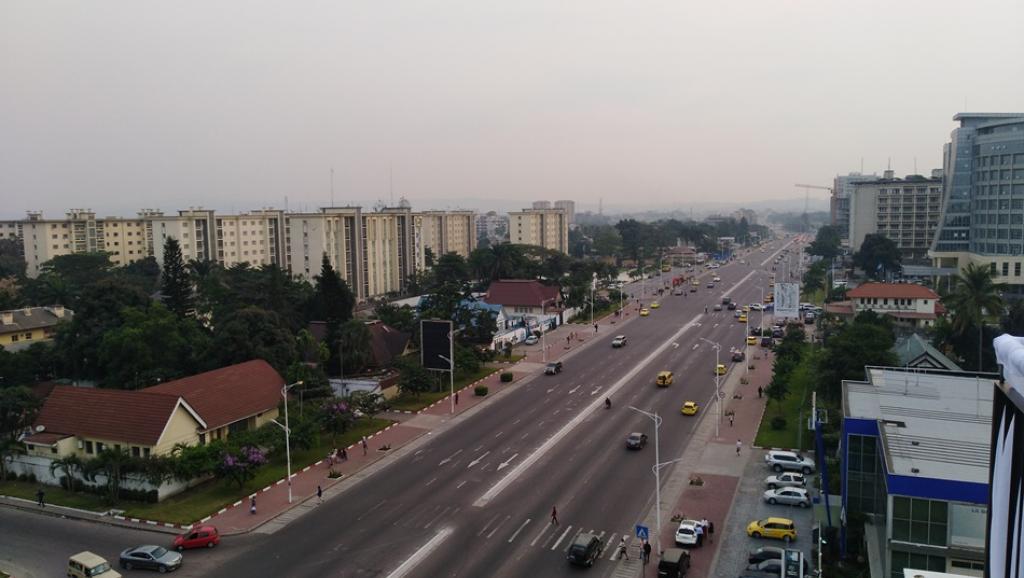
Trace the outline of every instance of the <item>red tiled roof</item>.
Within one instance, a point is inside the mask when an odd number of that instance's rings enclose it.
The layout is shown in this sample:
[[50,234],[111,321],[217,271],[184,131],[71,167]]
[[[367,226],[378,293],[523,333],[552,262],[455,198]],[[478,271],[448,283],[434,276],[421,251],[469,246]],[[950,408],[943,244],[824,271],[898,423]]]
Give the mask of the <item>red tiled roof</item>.
[[405,351],[411,338],[410,334],[402,332],[378,320],[366,323],[371,335],[371,364],[378,367],[383,367],[389,364],[395,358],[402,355]]
[[26,437],[23,440],[24,442],[50,446],[55,444],[59,441],[72,436],[69,434],[45,432],[40,433],[36,433]]
[[284,384],[283,378],[265,360],[253,360],[146,388],[143,392],[169,394],[183,397],[206,423],[208,429],[219,428],[245,418],[277,407],[282,400],[281,389]]
[[841,315],[848,315],[852,316],[854,313],[852,302],[840,302],[826,303],[824,307],[826,312]]
[[940,297],[929,288],[915,284],[866,283],[848,291],[846,295],[849,298],[893,298],[916,299],[932,299],[936,300]]
[[541,307],[545,302],[550,306],[556,305],[560,300],[560,295],[558,287],[545,285],[535,280],[499,280],[491,283],[484,298],[485,303],[507,306]]
[[54,388],[44,403],[35,421],[36,426],[44,426],[44,434],[63,434],[143,445],[156,445],[179,400],[178,396],[139,391],[85,388],[58,385]]
[[936,315],[932,313],[927,313],[904,311],[894,311],[890,312],[884,312],[884,313],[896,318],[905,319],[936,319]]

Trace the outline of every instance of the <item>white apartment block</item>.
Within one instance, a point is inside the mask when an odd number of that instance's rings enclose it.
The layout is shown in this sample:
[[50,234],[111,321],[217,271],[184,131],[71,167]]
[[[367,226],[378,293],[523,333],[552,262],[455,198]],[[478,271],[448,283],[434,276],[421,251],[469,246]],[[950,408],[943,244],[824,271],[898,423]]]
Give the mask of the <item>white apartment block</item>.
[[429,211],[412,214],[413,225],[415,264],[417,270],[424,270],[426,266],[425,259],[426,249],[430,249],[436,259],[445,254],[453,252],[465,258],[476,248],[476,215],[471,211]]
[[883,178],[854,184],[853,192],[849,198],[849,225],[851,249],[858,250],[868,234],[881,234],[894,241],[901,252],[904,264],[930,264],[928,252],[938,227],[943,189],[941,170],[935,170],[930,178],[912,174],[903,179],[894,178],[892,172],[886,170]]
[[569,226],[567,217],[563,209],[525,209],[521,211],[509,213],[509,243],[538,246],[564,253],[568,253],[568,234]]
[[571,226],[575,224],[575,202],[572,200],[558,200],[553,203],[553,208],[561,209],[565,212],[568,224]]
[[146,211],[140,212],[138,218],[105,217],[97,218],[93,211],[82,209],[73,209],[62,219],[44,219],[41,213],[29,213],[28,218],[20,222],[20,231],[26,264],[26,274],[31,277],[38,276],[42,264],[56,257],[70,254],[103,251],[108,253],[113,264],[122,266],[151,255],[151,246],[147,239],[146,225],[148,216]]

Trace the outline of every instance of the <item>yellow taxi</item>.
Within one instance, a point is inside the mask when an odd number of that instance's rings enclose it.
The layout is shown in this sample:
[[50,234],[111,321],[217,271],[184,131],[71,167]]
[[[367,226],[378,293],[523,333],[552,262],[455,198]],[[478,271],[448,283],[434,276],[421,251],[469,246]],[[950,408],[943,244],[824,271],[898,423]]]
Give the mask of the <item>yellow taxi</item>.
[[666,387],[672,384],[674,380],[674,374],[670,371],[662,371],[657,374],[656,380],[656,385],[660,387]]
[[671,270],[671,265],[665,264],[663,266],[662,264],[661,271],[664,272],[670,272]]
[[727,369],[725,365],[723,364],[717,364],[715,370],[715,374],[718,375],[724,375],[727,373]]
[[660,303],[656,301],[654,302],[652,302],[650,306],[651,309],[656,309],[660,308]]
[[781,539],[788,543],[797,539],[797,532],[793,521],[785,518],[770,517],[764,519],[752,521],[748,525],[746,529],[748,536],[755,538],[766,538]]
[[739,323],[747,323],[747,317],[746,313],[741,313],[737,319]]
[[746,337],[746,341],[747,345],[757,345],[758,341],[758,337],[753,335]]
[[695,276],[691,281],[691,285],[697,287],[701,286],[700,285],[700,281]]
[[763,300],[764,304],[768,304],[773,302],[773,296],[770,292],[769,294],[766,294]]
[[749,313],[750,311],[750,307],[749,305],[745,305],[744,307],[743,305],[742,311],[745,313]]
[[696,402],[692,401],[685,401],[681,409],[681,414],[686,415],[692,416],[697,414],[699,410],[699,406]]
[[644,317],[649,316],[650,312],[648,308],[645,307],[640,309],[639,316]]

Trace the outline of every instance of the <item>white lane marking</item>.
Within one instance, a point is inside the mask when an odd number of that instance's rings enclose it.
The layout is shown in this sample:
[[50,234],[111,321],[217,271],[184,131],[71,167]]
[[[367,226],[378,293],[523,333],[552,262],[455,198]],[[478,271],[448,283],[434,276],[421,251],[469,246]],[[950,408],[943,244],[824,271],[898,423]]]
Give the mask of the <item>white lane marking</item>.
[[417,456],[425,450],[421,449],[418,449],[414,454],[414,456]]
[[597,394],[602,389],[599,387],[597,387],[589,394],[592,395],[592,396]]
[[692,350],[697,350],[700,346],[700,344],[699,343],[695,343],[692,348]]
[[481,536],[487,531],[491,524],[495,522],[500,516],[500,514],[497,515],[496,515],[478,532],[477,536]]
[[438,515],[431,519],[428,523],[424,525],[424,529],[427,529],[446,513],[451,507],[447,505]]
[[478,458],[472,461],[468,464],[467,468],[471,468],[482,461],[490,452],[490,450],[482,455]]
[[461,449],[459,450],[458,450],[450,456],[442,460],[438,463],[438,466],[441,466],[452,461],[453,458],[460,454],[463,450]]
[[562,409],[558,409],[553,412],[552,417],[556,416],[561,410]]
[[508,516],[493,528],[489,534],[488,532],[487,538],[490,539],[503,524],[508,521],[511,517],[509,514]]
[[549,394],[555,389],[554,387],[547,389],[546,393]]
[[526,439],[527,436],[528,438],[529,433],[524,433],[520,438],[521,440]]
[[[576,427],[603,402],[599,398],[594,400],[535,450],[531,455],[521,462],[479,498],[472,504],[477,507],[484,507],[520,476],[563,438]],[[658,347],[607,390],[609,394],[613,394],[644,370],[675,341],[691,328],[696,317],[681,328],[671,337]],[[728,290],[733,291],[755,274],[751,271]],[[590,395],[594,395],[601,388],[597,388]]]
[[678,349],[680,346],[678,342],[673,342],[672,345],[673,349]]
[[437,477],[433,478],[424,485],[427,486],[428,486],[432,484],[438,478],[435,478]]
[[549,525],[542,527],[540,531],[531,542],[530,545],[532,548],[538,541],[551,527],[550,523]]
[[483,447],[482,445],[474,449],[473,452],[476,452],[484,448]]
[[402,564],[388,575],[387,578],[402,578],[411,570],[419,565],[421,561],[429,555],[434,550],[441,545],[454,530],[450,528],[443,528],[411,556]]
[[457,489],[461,488],[463,486],[468,482],[464,480],[457,485]]
[[503,436],[503,431],[500,431],[494,435],[495,438],[499,438],[502,434]]
[[357,520],[360,520],[374,511],[384,504],[387,500],[383,500],[368,510],[358,517],[357,516]]
[[521,419],[520,417],[520,419],[516,419],[512,424],[512,425],[516,425],[516,424],[520,423]]
[[568,391],[569,394],[573,394],[574,393],[582,387],[582,385],[578,385],[572,389]]
[[552,551],[556,550],[559,544],[571,530],[573,526],[569,525],[559,538],[555,542],[550,549]]
[[614,533],[609,536],[609,539],[605,542],[605,546],[600,555],[599,558],[603,558],[607,552],[610,547],[612,546],[614,539],[617,534]]
[[566,553],[571,548],[573,543],[577,538],[583,531],[583,527],[577,529],[577,532],[573,536],[571,540],[567,541],[566,546],[564,550]]
[[511,462],[513,460],[518,456],[518,452],[509,458],[504,462],[500,463],[498,467],[497,466],[497,471],[499,471],[508,466]]
[[531,522],[531,519],[528,519],[522,523],[520,527],[516,530],[510,538],[509,537],[508,543],[512,543],[519,534],[525,527],[527,525]]

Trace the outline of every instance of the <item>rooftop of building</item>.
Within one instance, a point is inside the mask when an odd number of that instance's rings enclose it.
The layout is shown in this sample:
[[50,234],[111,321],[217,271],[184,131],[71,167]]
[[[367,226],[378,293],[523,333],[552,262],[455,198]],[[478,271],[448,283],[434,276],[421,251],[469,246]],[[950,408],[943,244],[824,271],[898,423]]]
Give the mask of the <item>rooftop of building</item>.
[[952,371],[963,371],[958,365],[929,343],[927,339],[916,333],[898,338],[893,348],[901,366],[922,367],[922,363],[934,364],[936,369],[944,369]]
[[54,326],[64,320],[71,320],[74,314],[72,310],[59,306],[50,307],[30,307],[13,310],[0,311],[0,333],[6,333],[36,329]]
[[893,298],[916,299],[932,299],[936,300],[940,297],[932,290],[927,287],[912,283],[865,283],[847,292],[847,297],[851,299],[858,298]]
[[867,367],[867,381],[844,381],[844,417],[877,421],[889,474],[913,477],[988,484],[993,391],[998,375],[909,368]]
[[971,112],[962,112],[954,115],[953,120],[958,121],[970,119],[983,119],[987,118],[996,119],[1007,119],[1024,118],[1024,113],[993,113]]

